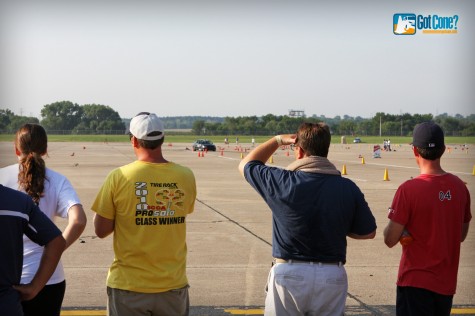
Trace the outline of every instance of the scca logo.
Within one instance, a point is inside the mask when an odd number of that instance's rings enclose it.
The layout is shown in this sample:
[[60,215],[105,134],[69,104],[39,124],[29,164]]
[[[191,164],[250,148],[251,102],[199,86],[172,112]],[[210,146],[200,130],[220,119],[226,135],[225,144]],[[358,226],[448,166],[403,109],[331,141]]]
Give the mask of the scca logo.
[[414,35],[416,32],[416,15],[414,14],[394,14],[393,19],[393,31],[395,35]]

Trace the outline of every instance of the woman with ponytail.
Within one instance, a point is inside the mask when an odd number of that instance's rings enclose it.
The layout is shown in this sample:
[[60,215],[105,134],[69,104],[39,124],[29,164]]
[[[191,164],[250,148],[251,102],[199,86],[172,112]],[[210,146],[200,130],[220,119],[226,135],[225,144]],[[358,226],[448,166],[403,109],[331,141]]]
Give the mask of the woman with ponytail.
[[[68,223],[63,233],[66,243],[66,248],[76,241],[85,229],[87,219],[77,194],[69,181],[65,176],[46,167],[43,156],[47,155],[47,136],[43,126],[36,124],[25,124],[17,132],[15,138],[15,150],[20,163],[0,169],[0,184],[27,193],[45,214],[53,221],[55,216],[68,218]],[[59,316],[66,286],[62,265],[60,261],[56,270],[42,291],[34,299],[22,302],[25,316],[38,315],[46,315]],[[24,257],[21,284],[29,283],[37,271],[43,251],[43,247],[39,246],[24,236]]]

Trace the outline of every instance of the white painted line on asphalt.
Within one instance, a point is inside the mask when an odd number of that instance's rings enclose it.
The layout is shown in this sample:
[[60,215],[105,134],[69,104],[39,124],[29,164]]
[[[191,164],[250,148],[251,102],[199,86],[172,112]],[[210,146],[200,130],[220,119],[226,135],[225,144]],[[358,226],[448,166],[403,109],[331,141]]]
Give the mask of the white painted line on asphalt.
[[[367,165],[372,165],[385,167],[389,167],[407,169],[411,169],[418,170],[420,169],[416,166],[405,166],[389,164],[375,163],[364,163]],[[455,174],[468,175],[472,175],[471,173],[456,171],[451,171],[449,170],[445,172]],[[352,161],[344,160],[331,160],[345,163],[350,164],[359,164]]]

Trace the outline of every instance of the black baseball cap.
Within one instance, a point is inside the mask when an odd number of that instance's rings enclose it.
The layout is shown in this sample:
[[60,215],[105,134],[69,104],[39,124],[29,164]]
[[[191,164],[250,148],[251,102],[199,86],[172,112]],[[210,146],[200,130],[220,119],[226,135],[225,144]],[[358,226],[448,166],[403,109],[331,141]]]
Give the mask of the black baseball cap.
[[419,124],[414,128],[413,135],[413,140],[412,145],[419,148],[440,148],[444,146],[444,132],[440,126],[433,122],[424,122]]

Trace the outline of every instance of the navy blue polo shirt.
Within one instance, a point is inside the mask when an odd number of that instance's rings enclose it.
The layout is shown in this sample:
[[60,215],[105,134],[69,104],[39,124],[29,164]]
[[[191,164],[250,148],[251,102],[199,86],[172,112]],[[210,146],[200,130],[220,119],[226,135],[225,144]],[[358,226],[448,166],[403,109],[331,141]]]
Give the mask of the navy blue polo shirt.
[[19,293],[11,287],[20,283],[23,263],[23,234],[27,235],[31,240],[43,246],[61,234],[61,232],[47,216],[43,213],[40,210],[29,196],[21,192],[0,185],[0,311],[4,312],[9,315],[16,315],[19,307],[22,315]]
[[375,219],[361,191],[354,182],[339,175],[333,175],[286,170],[268,166],[259,161],[249,161],[244,168],[245,178],[262,197],[271,209],[273,216],[273,246],[272,255],[277,258],[325,262],[346,262],[347,233],[362,235],[371,234],[376,228]]

